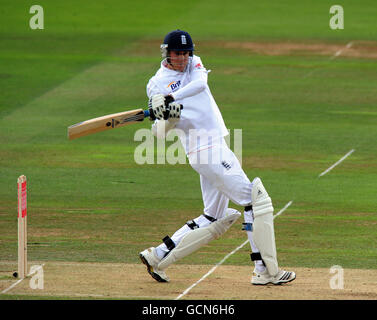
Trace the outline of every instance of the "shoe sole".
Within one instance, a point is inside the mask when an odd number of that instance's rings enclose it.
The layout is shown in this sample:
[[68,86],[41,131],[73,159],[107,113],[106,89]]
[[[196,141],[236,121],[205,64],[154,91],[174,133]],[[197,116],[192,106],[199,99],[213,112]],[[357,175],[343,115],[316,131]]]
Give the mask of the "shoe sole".
[[153,267],[149,265],[149,264],[142,254],[139,254],[139,256],[143,264],[146,265],[148,273],[152,276],[152,278],[159,282],[167,282],[166,280],[162,278],[157,274],[153,272]]

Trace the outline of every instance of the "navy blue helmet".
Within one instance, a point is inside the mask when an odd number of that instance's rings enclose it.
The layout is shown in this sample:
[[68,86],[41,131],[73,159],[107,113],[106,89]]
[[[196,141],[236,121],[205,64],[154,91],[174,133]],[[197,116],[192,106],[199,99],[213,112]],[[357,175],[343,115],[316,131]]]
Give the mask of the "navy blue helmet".
[[161,49],[162,57],[165,58],[169,56],[169,51],[189,51],[190,56],[192,56],[194,49],[194,45],[191,37],[188,32],[186,32],[178,29],[168,33],[165,37],[163,43],[160,47]]

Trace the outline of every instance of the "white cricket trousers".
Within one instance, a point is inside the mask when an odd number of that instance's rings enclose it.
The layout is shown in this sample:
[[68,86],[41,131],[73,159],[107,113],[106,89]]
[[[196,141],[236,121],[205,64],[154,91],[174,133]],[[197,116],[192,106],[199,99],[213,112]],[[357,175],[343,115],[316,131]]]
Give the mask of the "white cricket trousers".
[[204,207],[204,213],[218,219],[224,215],[230,200],[236,204],[244,207],[252,204],[251,195],[252,184],[242,169],[238,159],[233,152],[227,145],[223,138],[222,143],[216,144],[202,149],[195,153],[190,153],[188,156],[190,164],[195,171],[199,173]]

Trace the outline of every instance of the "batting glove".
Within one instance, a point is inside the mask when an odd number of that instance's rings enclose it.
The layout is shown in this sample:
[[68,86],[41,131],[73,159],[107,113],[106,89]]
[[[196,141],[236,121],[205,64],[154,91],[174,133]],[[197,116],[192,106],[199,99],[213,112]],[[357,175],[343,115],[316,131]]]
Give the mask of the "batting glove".
[[[173,97],[169,95],[165,96],[158,94],[151,97],[148,104],[150,113],[151,120],[159,119],[160,120],[167,120],[170,118],[179,118],[181,110],[183,107],[175,102]],[[172,112],[172,115],[169,114]]]
[[150,112],[151,110],[153,114],[155,119],[160,119],[158,120],[164,119],[164,116],[166,112],[165,98],[164,95],[160,94],[158,94],[151,97],[148,104]]
[[172,118],[179,119],[181,114],[181,110],[183,109],[183,106],[180,104],[174,101],[170,103],[169,103],[168,107],[170,112],[169,113],[169,118]]

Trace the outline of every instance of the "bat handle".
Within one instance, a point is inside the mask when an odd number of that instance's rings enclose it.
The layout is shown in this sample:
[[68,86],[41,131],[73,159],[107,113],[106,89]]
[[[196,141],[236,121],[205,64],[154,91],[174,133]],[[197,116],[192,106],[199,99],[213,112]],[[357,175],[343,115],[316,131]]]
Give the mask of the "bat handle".
[[150,113],[148,109],[143,111],[144,113],[144,117],[147,118],[150,116]]

